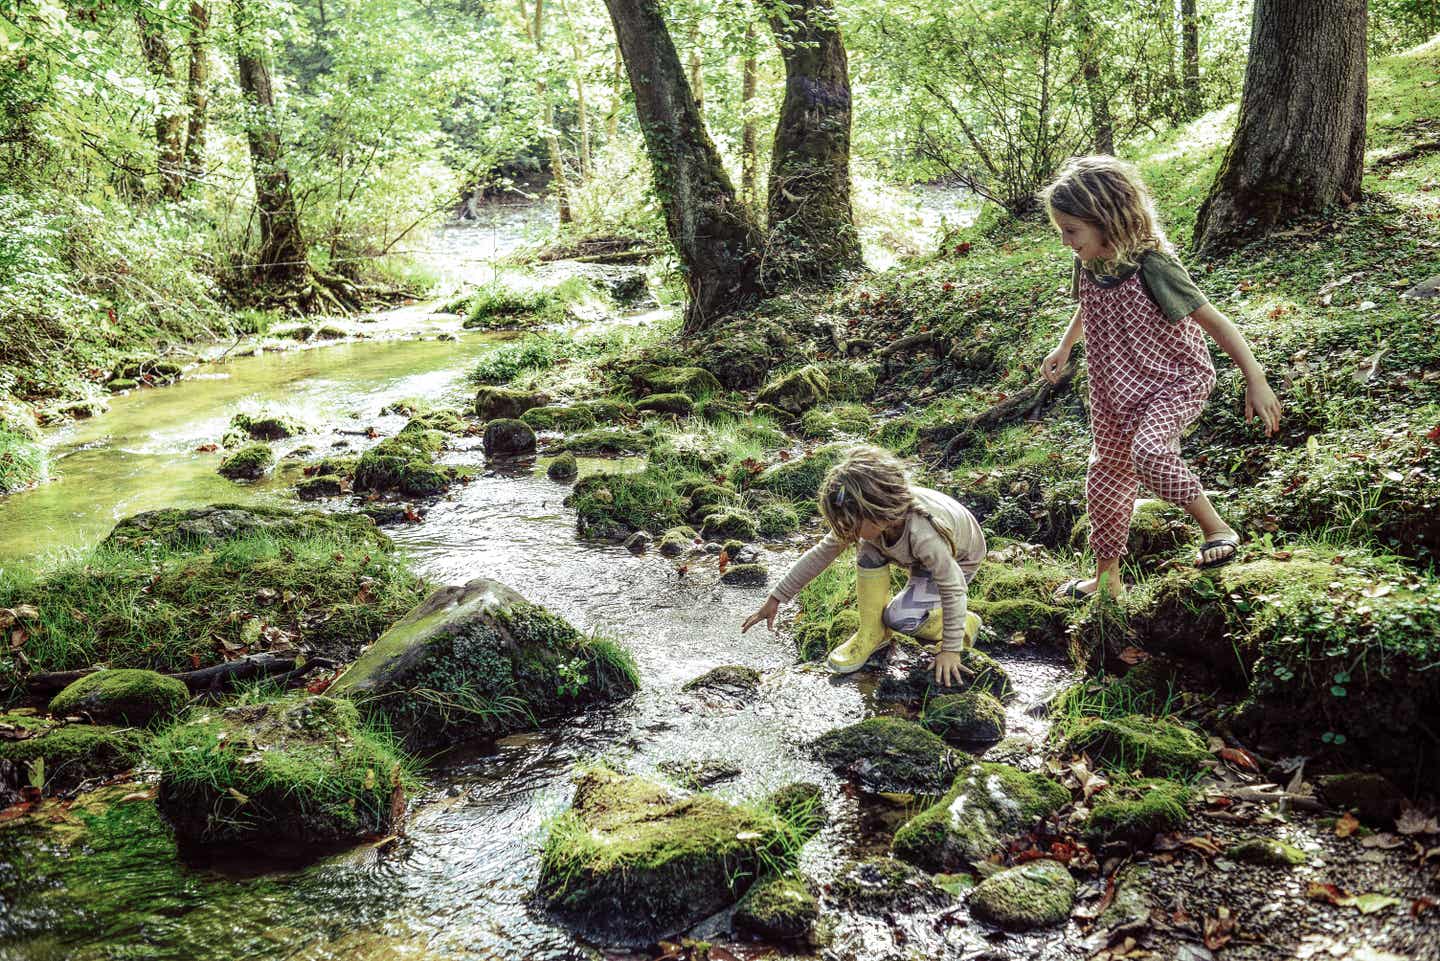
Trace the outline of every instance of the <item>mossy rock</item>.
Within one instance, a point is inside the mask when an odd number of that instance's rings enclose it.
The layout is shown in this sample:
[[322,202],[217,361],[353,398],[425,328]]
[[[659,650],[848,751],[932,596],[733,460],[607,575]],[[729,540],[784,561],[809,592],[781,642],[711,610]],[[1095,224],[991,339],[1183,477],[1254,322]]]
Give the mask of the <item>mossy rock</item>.
[[138,388],[140,385],[138,381],[126,378],[115,378],[108,381],[104,384],[105,389],[113,393],[118,393]]
[[322,537],[370,544],[387,551],[392,544],[370,519],[361,515],[328,513],[275,507],[217,504],[195,508],[170,508],[143,512],[119,522],[101,543],[101,547],[120,550],[139,550],[151,546],[164,549],[204,548],[213,550],[228,541],[263,534],[279,539]]
[[997,741],[1006,735],[1005,709],[997,698],[985,691],[967,691],[960,694],[947,694],[936,697],[925,703],[919,719],[922,726],[940,736],[950,744],[963,744],[978,742]]
[[111,379],[124,379],[161,384],[171,383],[183,377],[183,368],[181,364],[158,357],[144,357],[130,356],[117,361],[111,371]]
[[829,396],[832,400],[861,402],[869,400],[875,393],[878,383],[876,366],[848,361],[828,361],[817,365],[827,378],[829,389]]
[[983,652],[971,648],[960,652],[963,666],[968,672],[959,688],[939,687],[934,684],[933,656],[908,639],[896,639],[875,688],[875,699],[885,703],[899,703],[917,707],[936,696],[973,691],[984,692],[1002,700],[1008,698],[1013,690],[1008,674],[1000,664]]
[[758,807],[735,806],[710,795],[686,795],[653,781],[626,776],[606,768],[591,768],[580,779],[570,808],[551,821],[541,853],[538,892],[547,907],[590,941],[606,946],[641,947],[676,933],[735,903],[767,864],[779,859],[790,827],[778,815]]
[[591,412],[597,424],[613,424],[621,422],[633,421],[638,413],[634,404],[614,398],[603,397],[586,401],[581,405]]
[[677,557],[694,548],[699,535],[693,528],[681,526],[668,529],[661,537],[658,549],[662,556],[671,557]]
[[793,415],[799,415],[828,399],[830,392],[829,378],[819,366],[811,365],[790,372],[772,380],[759,390],[756,396],[757,402],[772,405]]
[[740,665],[721,665],[682,685],[682,691],[691,692],[752,693],[758,688],[761,677],[760,673],[756,668]]
[[926,874],[904,862],[884,856],[849,863],[841,868],[830,885],[830,897],[846,909],[873,915],[933,910],[951,903],[953,897],[940,887]]
[[25,784],[39,779],[44,795],[72,792],[85,781],[109,777],[140,762],[148,738],[143,732],[132,728],[73,723],[62,725],[9,715],[0,715],[0,721],[29,730],[32,736],[16,741],[0,739],[0,761],[15,766]]
[[568,435],[559,446],[561,450],[580,455],[624,456],[644,453],[650,445],[650,438],[642,432],[618,427],[600,427]]
[[1379,826],[1395,818],[1408,803],[1403,792],[1385,776],[1372,772],[1346,772],[1319,776],[1316,780],[1320,795],[1328,804],[1343,810],[1352,811],[1362,820]]
[[328,688],[330,695],[358,701],[367,713],[382,718],[410,749],[427,749],[469,736],[497,736],[530,728],[540,721],[573,714],[591,706],[611,702],[636,690],[638,678],[631,658],[613,642],[585,635],[558,616],[526,601],[520,594],[495,581],[481,577],[464,585],[439,588],[383,635]]
[[982,619],[985,626],[1006,646],[1019,636],[1024,642],[1050,647],[1065,648],[1068,642],[1069,610],[1061,606],[1030,598],[1009,598],[1001,600],[986,600],[972,597],[970,606]]
[[753,885],[737,905],[732,920],[737,932],[762,940],[799,945],[807,945],[813,927],[820,915],[819,903],[811,887],[801,877],[791,874],[769,877]]
[[153,671],[134,669],[109,669],[93,672],[68,685],[51,700],[48,709],[53,715],[86,715],[91,720],[102,724],[119,723],[136,727],[147,726],[153,719],[164,719],[179,713],[190,700],[190,692],[183,682]]
[[672,483],[664,475],[646,470],[639,473],[592,474],[578,481],[565,504],[576,511],[578,529],[583,536],[621,542],[637,531],[665,530],[683,523],[684,500],[678,496]]
[[751,587],[763,587],[768,583],[769,577],[768,570],[765,565],[757,563],[730,564],[720,576],[720,583],[730,586]]
[[975,762],[960,772],[942,798],[906,823],[894,835],[892,847],[896,857],[933,872],[955,872],[968,870],[1001,849],[1006,840],[1028,829],[1036,821],[1051,814],[1070,801],[1069,791],[1043,774],[1028,774],[1006,764]]
[[302,479],[295,484],[296,495],[300,500],[308,501],[337,496],[343,493],[343,478],[332,475],[321,475]]
[[364,728],[355,704],[329,696],[305,696],[199,712],[156,738],[150,758],[161,771],[157,803],[183,843],[245,843],[280,847],[357,840],[367,835],[391,833],[403,817],[406,774],[401,754]]
[[1158,833],[1181,830],[1186,821],[1190,791],[1183,785],[1174,781],[1147,779],[1132,783],[1112,785],[1102,790],[1093,800],[1091,812],[1085,824],[1085,834],[1095,843],[1119,841],[1138,847],[1150,844]]
[[484,421],[517,419],[530,409],[548,406],[552,399],[545,393],[517,390],[499,386],[481,386],[478,390],[473,403],[473,408],[477,416]]
[[578,405],[551,405],[531,408],[520,415],[519,419],[537,431],[556,431],[561,432],[594,428],[596,424],[595,416],[589,407]]
[[400,433],[384,440],[362,454],[356,467],[353,483],[355,491],[397,491],[409,496],[420,497],[442,493],[460,476],[456,468],[437,466],[433,457],[445,445],[442,432],[426,429]]
[[550,479],[558,481],[569,481],[578,476],[578,463],[574,453],[567,451],[557,456],[547,467],[547,475]]
[[755,512],[757,535],[767,538],[779,538],[799,530],[800,518],[795,509],[787,504],[776,503],[763,505]]
[[682,417],[692,415],[694,408],[694,402],[689,395],[681,393],[662,393],[648,396],[636,402],[635,408],[640,414],[649,413],[678,416]]
[[830,439],[840,434],[866,436],[873,428],[873,419],[868,409],[859,404],[844,404],[823,409],[813,409],[806,412],[800,419],[800,432],[803,437],[821,439]]
[[703,790],[716,784],[739,776],[744,771],[739,765],[729,761],[716,759],[704,760],[674,760],[664,761],[657,765],[658,769],[680,786],[687,790]]
[[712,508],[736,504],[739,500],[739,494],[732,488],[714,484],[702,484],[692,488],[687,494],[691,507],[691,519],[696,522],[702,521],[706,515],[696,513]]
[[803,457],[773,465],[754,477],[750,485],[754,489],[771,493],[788,502],[807,515],[813,514],[818,510],[817,497],[820,484],[826,473],[844,456],[845,448],[841,445],[829,445],[818,449]]
[[1287,868],[1305,864],[1308,858],[1305,852],[1294,846],[1273,838],[1251,837],[1240,840],[1226,849],[1225,856],[1228,860],[1253,865]]
[[723,511],[705,516],[700,533],[705,540],[721,541],[732,538],[748,541],[754,540],[757,534],[757,529],[754,519],[747,513],[736,511]]
[[818,834],[827,822],[827,814],[823,802],[823,792],[819,785],[808,782],[793,782],[783,786],[763,799],[763,807],[777,815],[789,825],[796,838],[806,840]]
[[1192,776],[1211,755],[1205,740],[1193,731],[1167,719],[1138,715],[1130,715],[1112,719],[1083,718],[1060,740],[1059,751],[1066,755],[1088,754],[1092,759],[1111,769],[1126,771],[1138,770],[1149,776],[1182,778]]
[[413,416],[401,430],[400,434],[434,431],[449,434],[466,434],[472,425],[465,420],[461,412],[452,408],[440,408],[422,412]]
[[1077,886],[1068,869],[1060,862],[1046,859],[1033,861],[1002,871],[983,880],[970,895],[969,906],[974,917],[1010,930],[1023,931],[1060,924],[1068,919],[1073,908]]
[[[1134,563],[1148,566],[1172,558],[1184,548],[1198,546],[1199,541],[1197,532],[1183,511],[1161,500],[1143,499],[1136,502],[1127,540],[1127,557]],[[1076,521],[1069,540],[1072,550],[1081,551],[1087,547],[1090,530],[1089,518],[1087,513]]]
[[696,403],[693,415],[708,422],[717,424],[740,421],[746,416],[745,408],[739,403],[719,397],[709,397]]
[[533,454],[536,448],[536,439],[535,432],[530,425],[521,420],[500,418],[487,422],[482,439],[482,446],[487,458],[494,457],[522,456]]
[[249,415],[241,413],[233,416],[230,422],[228,436],[232,433],[242,435],[255,440],[272,441],[284,439],[306,433],[309,429],[305,423],[291,416],[279,414],[263,414]]
[[383,415],[399,415],[410,417],[430,411],[433,406],[427,401],[417,397],[406,397],[391,402],[383,407],[380,412]]
[[261,478],[274,466],[275,460],[273,453],[268,444],[260,443],[254,443],[246,445],[223,459],[218,468],[218,474],[233,480],[253,480]]
[[644,395],[657,395],[676,394],[687,395],[692,401],[708,395],[723,393],[723,388],[719,380],[707,370],[697,367],[667,367],[645,364],[630,367],[628,374],[632,386],[637,393]]
[[838,772],[853,778],[869,791],[923,795],[939,795],[950,784],[957,769],[969,760],[967,756],[950,748],[939,737],[910,721],[891,717],[876,717],[822,734],[811,746],[815,756]]

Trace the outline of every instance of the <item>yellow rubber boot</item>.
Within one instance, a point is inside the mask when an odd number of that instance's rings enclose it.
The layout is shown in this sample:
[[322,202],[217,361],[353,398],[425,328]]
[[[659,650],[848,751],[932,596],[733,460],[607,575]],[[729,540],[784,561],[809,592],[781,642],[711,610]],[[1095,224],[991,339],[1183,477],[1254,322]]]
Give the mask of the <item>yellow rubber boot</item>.
[[827,667],[836,674],[848,674],[860,669],[875,652],[889,643],[890,634],[883,621],[883,615],[890,598],[890,574],[888,566],[877,568],[858,568],[856,586],[859,627],[852,637],[831,651],[827,659]]
[[[919,640],[934,644],[933,651],[938,653],[939,643],[943,637],[943,614],[941,608],[935,607],[913,635]],[[964,649],[972,649],[983,623],[978,614],[973,611],[966,611]]]

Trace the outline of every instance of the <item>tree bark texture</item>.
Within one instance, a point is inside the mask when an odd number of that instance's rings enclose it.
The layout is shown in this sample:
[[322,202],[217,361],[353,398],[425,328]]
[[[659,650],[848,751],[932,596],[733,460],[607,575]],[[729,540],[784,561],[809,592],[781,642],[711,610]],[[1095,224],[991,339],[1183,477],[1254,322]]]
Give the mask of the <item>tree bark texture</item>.
[[178,104],[171,53],[161,26],[151,20],[143,8],[135,13],[143,59],[157,87],[159,103],[155,124],[157,153],[157,167],[163,196],[168,200],[178,200],[182,195],[184,182],[183,149],[182,137],[185,126],[185,117]]
[[779,277],[821,281],[864,265],[850,199],[850,170],[851,100],[847,57],[831,0],[790,0],[788,20],[771,14],[770,24],[786,66],[786,87],[774,140],[768,188],[767,272],[774,269]]
[[755,26],[753,21],[747,23],[745,37],[745,51],[742,68],[741,200],[751,211],[757,211],[758,147],[757,127],[752,113],[754,100],[758,89],[758,62],[755,48]]
[[205,160],[205,130],[208,96],[209,66],[207,40],[209,25],[209,10],[204,0],[192,0],[189,9],[189,57],[186,100],[187,122],[184,156],[185,174],[194,181],[203,177]]
[[673,42],[660,11],[658,0],[605,0],[622,52],[652,168],[654,186],[665,211],[668,234],[680,257],[689,296],[683,328],[688,333],[706,329],[728,313],[757,299],[762,293],[759,273],[761,236],[744,206],[737,201],[734,189],[704,125]]
[[1182,44],[1182,76],[1183,106],[1188,120],[1197,116],[1202,112],[1202,101],[1199,77],[1199,22],[1197,8],[1197,0],[1180,0]]
[[1261,234],[1289,218],[1359,199],[1362,183],[1366,109],[1367,0],[1256,0],[1249,56],[1237,128],[1210,193],[1199,211],[1195,229],[1196,247],[1210,253]]
[[297,211],[279,137],[271,75],[264,59],[265,52],[243,3],[234,3],[237,50],[237,77],[246,105],[246,132],[255,183],[256,209],[260,227],[261,246],[255,256],[255,276],[274,284],[297,284],[304,281],[308,272]]
[[1079,53],[1091,119],[1094,148],[1097,153],[1113,155],[1115,151],[1113,123],[1107,94],[1104,85],[1095,35],[1093,20],[1085,0],[1076,0],[1072,7],[1072,13],[1079,42]]

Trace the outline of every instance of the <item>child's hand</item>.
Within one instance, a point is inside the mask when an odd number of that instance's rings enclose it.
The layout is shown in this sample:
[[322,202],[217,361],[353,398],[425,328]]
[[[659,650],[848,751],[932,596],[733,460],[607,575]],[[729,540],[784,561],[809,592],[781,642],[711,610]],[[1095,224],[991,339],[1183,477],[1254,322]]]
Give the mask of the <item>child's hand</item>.
[[958,686],[967,675],[973,674],[973,671],[964,665],[961,653],[942,651],[935,656],[934,665],[934,673],[935,683],[942,686]]
[[1277,432],[1282,409],[1281,403],[1265,379],[1263,377],[1247,385],[1246,398],[1246,423],[1257,417],[1266,425],[1266,436],[1272,436]]
[[774,631],[775,627],[775,620],[780,603],[773,597],[769,597],[756,612],[746,618],[742,625],[742,633],[746,632],[761,621],[765,621],[769,630]]
[[1047,355],[1042,363],[1041,372],[1044,377],[1049,383],[1054,384],[1060,380],[1062,372],[1069,360],[1070,348],[1063,345],[1054,349]]

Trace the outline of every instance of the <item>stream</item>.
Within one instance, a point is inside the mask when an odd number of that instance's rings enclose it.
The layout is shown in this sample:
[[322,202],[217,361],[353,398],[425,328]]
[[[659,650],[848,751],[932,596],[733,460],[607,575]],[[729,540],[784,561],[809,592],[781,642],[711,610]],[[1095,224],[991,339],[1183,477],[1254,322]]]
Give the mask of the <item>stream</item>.
[[[839,680],[815,665],[796,665],[790,638],[758,629],[742,636],[737,625],[764,599],[767,589],[721,586],[712,564],[683,577],[669,560],[579,539],[573,513],[561,504],[569,488],[546,478],[544,456],[530,473],[486,473],[478,438],[458,438],[446,462],[479,467],[479,476],[427,507],[423,522],[387,531],[421,574],[439,584],[492,576],[576,624],[622,640],[638,661],[642,690],[619,706],[581,716],[547,731],[506,738],[491,749],[456,749],[429,769],[427,788],[413,800],[404,838],[384,848],[365,845],[294,868],[249,862],[186,863],[164,839],[96,854],[96,879],[110,902],[130,905],[121,915],[96,916],[81,889],[28,890],[0,913],[0,961],[137,958],[171,961],[241,961],[245,959],[572,959],[601,957],[531,905],[543,823],[569,803],[573,765],[602,755],[633,773],[651,773],[668,761],[725,760],[743,772],[713,789],[723,797],[749,800],[796,779],[820,783],[831,822],[804,850],[802,869],[822,883],[847,859],[884,852],[872,824],[903,815],[879,798],[858,795],[811,758],[806,744],[819,734],[876,712],[864,674]],[[119,519],[145,509],[223,502],[294,504],[284,454],[299,445],[365,447],[367,427],[387,437],[406,421],[380,411],[404,396],[464,405],[471,394],[465,371],[500,338],[459,330],[459,320],[412,306],[384,315],[375,326],[408,334],[238,357],[192,370],[177,385],[115,397],[109,412],[51,433],[52,481],[0,501],[0,565],[17,558],[93,544]],[[978,925],[891,924],[872,917],[842,916],[824,958],[965,957],[993,946]],[[323,429],[275,445],[283,468],[255,484],[235,484],[214,473],[220,455],[196,450],[219,439],[234,412],[273,401]],[[995,651],[1019,693],[1006,707],[1010,734],[1044,736],[1031,710],[1071,678],[1068,664],[1016,650]],[[733,662],[765,672],[757,696],[730,701],[683,693],[680,686],[711,668]],[[1079,945],[1052,932],[1007,938],[1003,951],[1016,957],[1075,958]],[[0,833],[0,894],[21,865],[44,854]],[[775,579],[818,532],[761,552]],[[582,473],[625,463],[582,459]],[[448,253],[464,245],[447,235]]]

